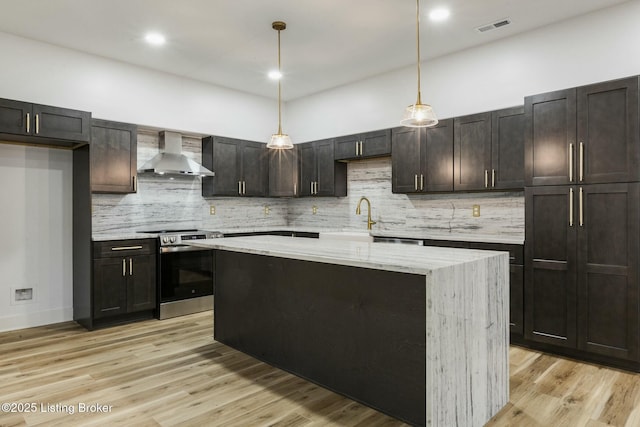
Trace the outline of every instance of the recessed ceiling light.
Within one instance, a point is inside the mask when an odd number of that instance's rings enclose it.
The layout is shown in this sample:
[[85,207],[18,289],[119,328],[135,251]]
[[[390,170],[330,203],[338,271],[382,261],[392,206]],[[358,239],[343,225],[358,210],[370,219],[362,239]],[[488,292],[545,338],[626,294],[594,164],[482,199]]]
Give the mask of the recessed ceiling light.
[[274,80],[278,80],[282,78],[282,74],[280,71],[276,70],[273,70],[269,72],[268,75],[269,78]]
[[166,41],[165,37],[161,34],[156,32],[150,32],[145,35],[145,40],[150,44],[155,46],[159,46],[164,45]]
[[450,16],[450,12],[448,9],[442,8],[432,10],[429,14],[429,17],[431,21],[436,21],[436,22],[445,20]]

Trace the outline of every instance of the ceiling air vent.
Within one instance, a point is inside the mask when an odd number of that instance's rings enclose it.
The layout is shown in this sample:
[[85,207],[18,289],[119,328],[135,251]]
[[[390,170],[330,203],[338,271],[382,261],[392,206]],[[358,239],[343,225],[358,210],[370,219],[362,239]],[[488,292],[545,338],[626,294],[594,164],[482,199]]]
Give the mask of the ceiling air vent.
[[501,19],[492,23],[486,24],[476,28],[476,31],[482,33],[502,27],[503,27],[510,24],[511,22],[512,21],[508,18],[504,18],[506,19]]

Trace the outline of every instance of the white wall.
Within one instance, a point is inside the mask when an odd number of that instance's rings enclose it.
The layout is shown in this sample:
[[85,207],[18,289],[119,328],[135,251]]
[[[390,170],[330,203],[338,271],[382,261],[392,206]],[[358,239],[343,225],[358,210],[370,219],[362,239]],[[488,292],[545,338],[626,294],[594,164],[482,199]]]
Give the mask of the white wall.
[[[195,133],[237,137],[266,142],[274,130],[273,126],[277,121],[277,101],[199,82],[55,46],[18,37],[0,32],[0,49],[3,65],[0,69],[0,97],[83,110],[92,112],[94,117]],[[251,117],[251,123],[246,122],[245,117]]]
[[[596,82],[640,74],[640,55],[636,46],[640,40],[640,1],[635,0],[598,12],[585,15],[477,48],[459,52],[424,63],[422,67],[422,101],[431,104],[440,119],[518,105],[522,105],[524,96]],[[416,100],[416,70],[413,66],[289,102],[286,106],[288,132],[296,143],[357,132],[398,126],[404,108]]]
[[[3,243],[0,247],[0,331],[22,328],[65,321],[72,319],[72,151],[0,144],[0,216],[0,235]],[[34,288],[34,299],[30,302],[13,302],[14,288]]]

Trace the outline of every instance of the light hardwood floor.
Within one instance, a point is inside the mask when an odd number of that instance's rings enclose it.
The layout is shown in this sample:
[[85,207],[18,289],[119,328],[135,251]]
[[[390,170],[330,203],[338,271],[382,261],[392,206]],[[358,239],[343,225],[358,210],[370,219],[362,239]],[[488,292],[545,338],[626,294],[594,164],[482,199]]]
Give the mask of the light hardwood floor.
[[[11,413],[0,411],[0,426],[46,425],[57,426],[303,426],[399,426],[403,424],[369,408],[263,363],[214,341],[212,337],[212,316],[209,312],[160,321],[154,320],[89,332],[71,322],[0,334],[0,403],[37,404],[34,412]],[[494,426],[640,426],[640,375],[562,359],[512,346],[510,351],[511,387],[510,403],[487,425]],[[80,404],[97,404],[111,406],[105,413],[79,412]]]

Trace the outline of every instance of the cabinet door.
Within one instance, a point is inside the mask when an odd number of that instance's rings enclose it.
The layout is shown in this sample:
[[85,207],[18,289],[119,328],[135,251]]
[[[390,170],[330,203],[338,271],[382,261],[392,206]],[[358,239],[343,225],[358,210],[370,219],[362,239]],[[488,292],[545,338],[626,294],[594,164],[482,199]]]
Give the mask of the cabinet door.
[[335,139],[335,146],[334,148],[335,160],[341,160],[356,159],[360,157],[360,148],[361,134],[351,135],[347,136],[339,137]]
[[386,156],[391,154],[391,131],[388,129],[385,130],[370,132],[361,135],[362,146],[361,149],[361,157],[369,157]]
[[34,104],[33,109],[34,122],[32,134],[38,136],[48,138],[84,142],[89,142],[91,137],[91,113],[87,112],[56,107]]
[[298,195],[299,179],[299,162],[297,145],[293,149],[283,150],[270,150],[269,157],[269,196],[274,197],[294,197]]
[[315,141],[317,170],[317,183],[316,196],[346,196],[346,163],[336,163],[334,156],[334,144],[333,140]]
[[109,258],[95,259],[93,263],[94,267],[93,278],[93,315],[95,319],[100,318],[127,313],[127,260],[122,257],[111,257]]
[[422,147],[424,143],[425,135],[424,130],[418,128],[402,127],[392,129],[392,193],[415,193],[420,191],[419,183],[421,174],[425,174],[422,170]]
[[489,188],[490,182],[491,138],[491,113],[481,113],[454,119],[454,191],[466,191],[481,190]]
[[134,312],[146,310],[151,310],[156,308],[156,291],[157,287],[156,280],[156,255],[142,255],[126,258],[127,268],[127,312]]
[[256,142],[244,141],[242,144],[241,163],[242,161],[241,171],[241,175],[243,183],[243,195],[248,196],[266,196],[268,191],[268,152],[266,148],[266,144]]
[[214,172],[215,176],[202,178],[202,194],[204,197],[211,196],[239,196],[240,192],[239,188],[240,174],[240,141],[235,139],[220,137],[211,137],[203,138],[202,143],[202,149],[203,165]]
[[305,143],[299,145],[300,163],[300,187],[299,192],[300,196],[309,196],[313,194],[312,187],[317,179],[316,168],[316,157],[314,143]]
[[525,185],[562,185],[575,182],[576,172],[576,89],[570,89],[525,97]]
[[492,112],[492,145],[490,183],[492,188],[499,189],[522,189],[524,185],[524,144],[525,124],[524,107],[516,107]]
[[600,183],[631,182],[640,180],[639,158],[640,154],[640,144],[638,98],[638,76],[577,88],[577,111],[578,171],[577,182],[582,183]]
[[422,170],[424,184],[420,186],[422,190],[427,192],[448,191],[453,191],[454,173],[453,161],[454,147],[453,140],[454,128],[453,119],[441,120],[436,126],[425,129],[426,137],[426,141],[424,153],[424,166]]
[[[27,113],[31,119],[32,108],[32,104],[23,102],[5,99],[0,99],[0,133],[3,133],[19,135],[31,135],[30,125],[31,126],[30,120],[27,126]],[[29,130],[27,133],[27,128],[29,125]]]
[[335,149],[334,147],[335,160],[343,160],[364,158],[386,156],[391,154],[391,132],[388,128],[384,130],[374,131],[366,133],[341,137],[335,139]]
[[576,347],[577,342],[576,323],[576,249],[577,209],[575,187],[569,186],[549,186],[545,187],[525,187],[525,194],[525,310],[525,339],[572,348]]
[[523,335],[524,331],[524,267],[521,265],[510,265],[510,332],[520,335]]
[[135,181],[137,176],[137,125],[93,119],[92,122],[90,155],[91,159],[91,192],[118,193],[131,193],[136,191]]
[[581,186],[577,189],[579,198],[578,215],[582,214],[582,221],[578,220],[578,326],[579,346],[582,350],[623,359],[638,360],[639,309],[638,284],[639,245],[638,240],[640,217],[639,209],[640,197],[640,183],[633,184],[604,184]]

